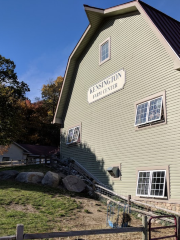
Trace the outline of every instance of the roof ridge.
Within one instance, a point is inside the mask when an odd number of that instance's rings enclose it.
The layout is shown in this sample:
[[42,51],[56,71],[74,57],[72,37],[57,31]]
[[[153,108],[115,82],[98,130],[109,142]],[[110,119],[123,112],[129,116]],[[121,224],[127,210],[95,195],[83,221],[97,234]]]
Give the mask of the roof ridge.
[[84,7],[88,7],[97,9],[101,10],[105,10],[102,8],[100,8],[92,6],[85,4],[83,4]]
[[180,25],[180,21],[177,20],[170,16],[159,10],[144,2],[140,0],[136,0],[141,4],[141,3],[149,7],[163,15],[179,23]]
[[133,0],[131,1],[130,1],[120,4],[107,8],[105,10],[113,8],[118,6],[125,5],[131,2],[135,2],[139,0]]
[[107,8],[103,9],[103,8],[94,7],[89,5],[84,4],[83,6],[85,7],[96,8],[94,9],[105,10],[110,9],[116,7],[127,4],[131,2],[135,2],[140,0],[133,0],[131,1],[120,4]]

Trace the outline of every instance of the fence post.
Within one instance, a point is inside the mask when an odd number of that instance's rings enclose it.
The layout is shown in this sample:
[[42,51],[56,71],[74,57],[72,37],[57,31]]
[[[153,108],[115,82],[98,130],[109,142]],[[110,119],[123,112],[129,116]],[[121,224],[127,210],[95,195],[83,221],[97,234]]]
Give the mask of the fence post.
[[16,231],[16,240],[23,240],[23,235],[24,225],[22,224],[17,224]]
[[97,195],[95,193],[96,187],[95,186],[96,182],[97,181],[93,180],[92,185],[93,196],[96,198]]
[[130,212],[130,208],[131,204],[130,199],[131,201],[131,195],[128,195],[128,215]]
[[180,217],[176,217],[177,223],[177,239],[180,240]]
[[95,188],[96,181],[94,179],[93,182],[93,191],[95,192],[96,189]]
[[142,216],[142,224],[144,228],[142,234],[142,240],[147,240],[147,216]]

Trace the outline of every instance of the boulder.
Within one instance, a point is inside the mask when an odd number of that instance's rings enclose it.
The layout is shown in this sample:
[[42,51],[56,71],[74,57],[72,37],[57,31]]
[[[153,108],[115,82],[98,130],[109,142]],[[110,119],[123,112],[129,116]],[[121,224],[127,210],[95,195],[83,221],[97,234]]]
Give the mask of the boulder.
[[86,185],[79,177],[73,175],[69,175],[67,176],[62,180],[67,190],[75,192],[81,192],[85,189]]
[[42,180],[44,176],[44,174],[40,172],[21,172],[21,174],[20,172],[16,178],[16,180],[20,182],[31,183],[41,183]]
[[59,177],[58,173],[53,173],[55,172],[48,171],[45,175],[43,179],[42,180],[42,184],[47,185],[53,187],[57,187],[59,185],[60,179],[60,175]]
[[14,170],[8,170],[0,172],[0,180],[15,179],[16,177],[19,173],[18,171]]
[[58,174],[61,180],[62,179],[66,177],[66,175],[61,172],[58,172]]

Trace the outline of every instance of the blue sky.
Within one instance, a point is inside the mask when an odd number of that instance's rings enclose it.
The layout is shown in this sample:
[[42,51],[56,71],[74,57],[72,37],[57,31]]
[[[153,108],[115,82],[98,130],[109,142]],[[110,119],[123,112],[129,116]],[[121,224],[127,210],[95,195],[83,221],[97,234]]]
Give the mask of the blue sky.
[[[16,65],[16,70],[19,80],[26,82],[29,86],[31,90],[26,96],[34,101],[36,97],[41,97],[41,89],[43,84],[47,84],[50,79],[55,80],[59,76],[64,76],[64,74],[68,58],[73,49],[89,23],[84,10],[83,4],[101,8],[106,8],[121,4],[129,1],[121,0],[50,0],[0,0],[1,8],[0,20],[1,24],[0,48],[1,48],[0,54],[14,61]],[[143,0],[148,4],[176,19],[180,22],[180,0]]]

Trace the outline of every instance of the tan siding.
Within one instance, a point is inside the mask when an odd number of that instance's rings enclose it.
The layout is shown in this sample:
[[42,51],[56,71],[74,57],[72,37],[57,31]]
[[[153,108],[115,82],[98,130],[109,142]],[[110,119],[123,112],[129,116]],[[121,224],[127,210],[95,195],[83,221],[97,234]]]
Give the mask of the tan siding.
[[[81,145],[67,147],[63,142],[62,147],[62,155],[66,157],[72,157],[77,160],[101,181],[112,186],[116,192],[124,193],[134,195],[136,191],[136,169],[140,167],[159,166],[170,165],[170,191],[172,199],[180,199],[180,191],[178,191],[178,184],[180,181],[180,162],[179,158],[180,150],[180,130],[179,121],[180,115],[177,106],[179,102],[180,72],[173,70],[173,61],[140,14],[136,15],[114,19],[112,19],[102,25],[98,32],[92,40],[90,45],[83,54],[79,60],[79,66],[77,66],[77,74],[65,120],[63,132],[66,134],[69,127],[82,123]],[[155,127],[148,128],[136,131],[134,125],[135,115],[134,102],[162,91],[166,91],[167,124]],[[87,103],[87,92],[89,87],[97,83],[122,68],[126,69],[126,82],[124,89],[110,95],[91,104]],[[111,59],[100,66],[99,65],[99,44],[110,36],[111,38]],[[119,180],[112,181],[104,170],[117,163],[121,163],[122,175],[121,181]]]

